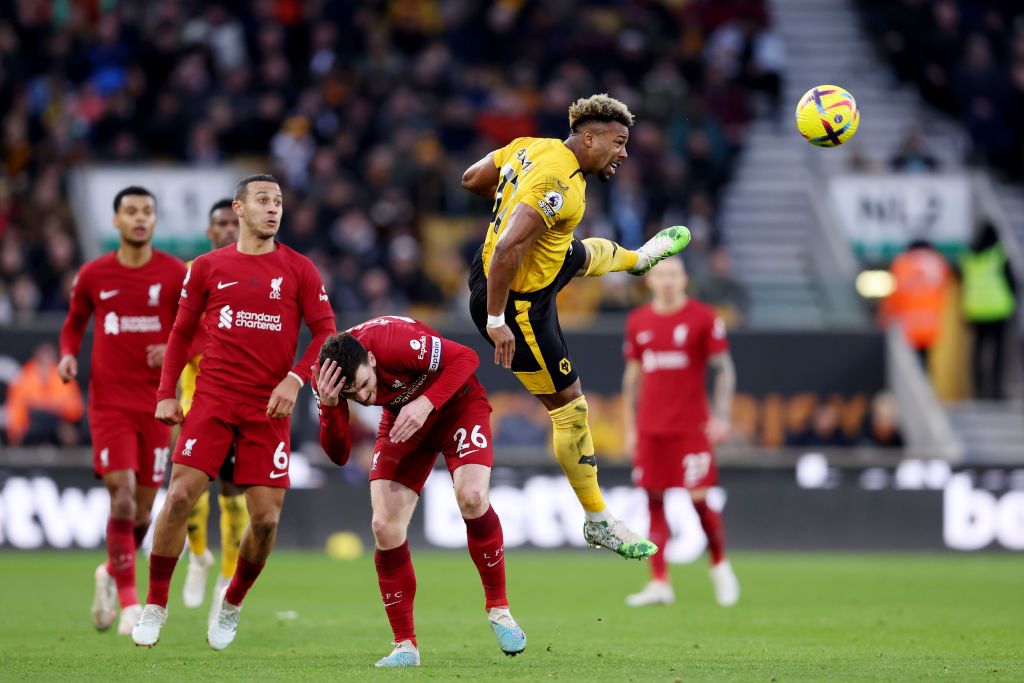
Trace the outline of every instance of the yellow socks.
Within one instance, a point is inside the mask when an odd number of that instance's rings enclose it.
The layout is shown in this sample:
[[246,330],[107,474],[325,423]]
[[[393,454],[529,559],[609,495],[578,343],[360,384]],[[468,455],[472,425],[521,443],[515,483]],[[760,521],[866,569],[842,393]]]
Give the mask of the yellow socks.
[[187,524],[187,537],[191,553],[197,556],[204,554],[208,546],[207,524],[210,510],[209,501],[209,492],[205,490],[189,513]]
[[228,496],[220,495],[218,499],[221,513],[220,518],[222,557],[221,575],[229,580],[234,574],[238,559],[240,543],[244,532],[249,523],[249,519],[244,493],[236,496]]
[[581,396],[564,406],[549,412],[553,425],[553,440],[555,456],[585,511],[591,513],[601,512],[606,508],[597,479],[597,468],[593,443],[588,423],[588,405],[585,397]]
[[588,238],[583,240],[583,244],[589,253],[590,259],[585,276],[589,277],[596,276],[602,276],[609,272],[624,271],[636,265],[639,257],[635,251],[626,249],[608,239],[600,238]]

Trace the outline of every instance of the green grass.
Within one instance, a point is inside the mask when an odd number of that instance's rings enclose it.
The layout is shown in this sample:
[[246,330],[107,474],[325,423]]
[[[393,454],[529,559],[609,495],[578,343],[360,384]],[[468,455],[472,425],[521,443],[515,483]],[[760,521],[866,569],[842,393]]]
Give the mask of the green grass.
[[[601,553],[512,552],[508,560],[511,607],[530,638],[526,653],[513,659],[501,655],[482,611],[482,591],[467,555],[460,553],[414,553],[418,577],[417,628],[424,665],[415,671],[376,671],[372,662],[389,651],[390,638],[370,558],[344,563],[317,553],[277,553],[247,599],[237,640],[229,650],[215,654],[205,643],[205,609],[187,610],[180,605],[184,565],[176,574],[168,623],[157,648],[135,649],[128,638],[94,632],[89,621],[93,569],[101,556],[96,553],[0,554],[0,678],[23,680],[319,680],[601,680],[616,681],[737,680],[778,681],[942,679],[946,680],[1024,680],[1024,557],[1008,555],[943,555],[735,554],[732,559],[744,591],[740,604],[728,610],[714,604],[704,563],[674,568],[677,602],[673,607],[625,608],[623,597],[646,581],[644,567]],[[296,611],[297,619],[278,619],[278,613]]]

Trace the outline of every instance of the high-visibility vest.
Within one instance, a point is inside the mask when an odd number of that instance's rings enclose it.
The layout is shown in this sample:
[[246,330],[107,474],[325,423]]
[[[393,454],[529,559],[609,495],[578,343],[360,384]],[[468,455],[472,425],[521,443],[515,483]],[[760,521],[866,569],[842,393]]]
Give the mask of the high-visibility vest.
[[979,252],[969,252],[964,255],[962,264],[963,282],[963,308],[966,319],[972,322],[991,322],[1005,319],[1011,316],[1015,309],[1015,299],[1005,275],[1007,256],[999,244]]
[[937,341],[940,330],[943,305],[950,278],[950,270],[944,258],[936,251],[924,249],[913,249],[897,256],[889,267],[895,281],[895,290],[883,303],[881,313],[884,321],[894,322],[900,326],[912,347],[920,349],[929,348]]

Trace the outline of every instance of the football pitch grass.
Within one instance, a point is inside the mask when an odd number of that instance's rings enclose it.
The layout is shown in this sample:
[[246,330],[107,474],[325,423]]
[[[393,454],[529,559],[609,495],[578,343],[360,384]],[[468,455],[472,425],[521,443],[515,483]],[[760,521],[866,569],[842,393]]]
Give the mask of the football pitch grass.
[[[739,605],[725,610],[714,603],[705,562],[672,568],[678,602],[669,607],[627,608],[622,599],[646,581],[645,567],[596,551],[573,553],[512,551],[507,560],[513,612],[529,637],[527,652],[513,659],[501,654],[483,613],[482,588],[466,553],[417,552],[417,629],[423,666],[415,671],[375,670],[371,664],[390,651],[390,639],[370,556],[352,561],[331,560],[323,553],[280,552],[274,555],[246,601],[236,642],[226,652],[212,652],[205,643],[206,608],[187,610],[181,605],[182,561],[172,587],[168,624],[156,649],[135,648],[127,637],[93,631],[89,619],[93,570],[102,557],[98,552],[0,554],[0,678],[7,680],[388,680],[564,680],[651,681],[734,680],[777,681],[946,679],[951,680],[1024,680],[1024,558],[1019,555],[801,554],[734,553],[732,561],[744,591]],[[140,560],[140,577],[145,577],[147,563]]]

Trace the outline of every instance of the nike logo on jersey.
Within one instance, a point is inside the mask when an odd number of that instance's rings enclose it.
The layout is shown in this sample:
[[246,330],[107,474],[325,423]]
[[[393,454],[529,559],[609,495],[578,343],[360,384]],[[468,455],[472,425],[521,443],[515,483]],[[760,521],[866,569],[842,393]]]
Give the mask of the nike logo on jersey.
[[498,558],[500,559],[493,561],[495,562],[490,562],[486,563],[488,568],[489,567],[493,567],[500,563],[502,558]]
[[111,290],[107,291],[101,290],[99,293],[100,300],[106,300],[111,298],[115,296],[119,293],[119,290]]
[[653,339],[654,335],[653,331],[649,331],[645,330],[637,333],[636,338],[637,343],[641,344],[645,344],[649,342]]
[[219,290],[238,284],[238,281],[236,281],[225,283],[219,281],[217,286],[218,290]]
[[401,601],[402,600],[398,600],[390,603],[384,603],[384,605],[385,607],[389,607],[400,603]]
[[281,477],[285,476],[289,473],[286,471],[282,472],[272,472],[268,475],[272,479],[277,479]]
[[472,449],[474,450],[469,450],[459,454],[460,459],[468,455],[479,451],[481,449]]

